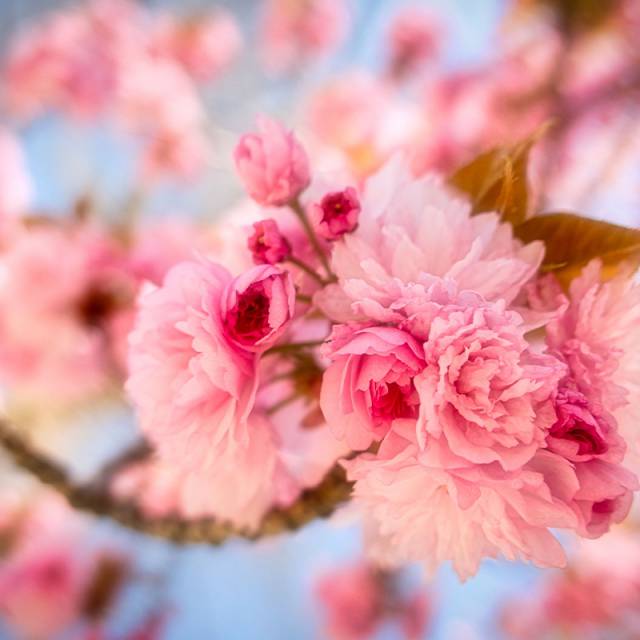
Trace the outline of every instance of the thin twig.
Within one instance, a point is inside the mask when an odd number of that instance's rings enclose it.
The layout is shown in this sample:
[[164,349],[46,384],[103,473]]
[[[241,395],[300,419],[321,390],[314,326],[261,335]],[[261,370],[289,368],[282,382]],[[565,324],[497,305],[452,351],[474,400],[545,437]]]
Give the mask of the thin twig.
[[303,492],[291,506],[283,509],[273,509],[265,516],[257,528],[253,529],[235,527],[229,523],[208,518],[185,520],[177,517],[147,518],[133,502],[119,499],[109,494],[106,487],[99,488],[91,485],[78,485],[73,482],[62,467],[36,451],[12,430],[6,422],[0,420],[0,444],[10,455],[16,465],[30,473],[65,497],[72,507],[102,517],[107,517],[130,529],[149,535],[166,539],[178,544],[195,543],[218,545],[233,537],[241,537],[252,540],[298,529],[317,518],[329,517],[338,506],[350,497],[351,487],[341,466],[337,465],[329,472],[318,486]]
[[303,227],[306,234],[314,250],[318,256],[327,275],[330,281],[335,280],[335,277],[328,262],[327,257],[309,221],[303,206],[298,199],[294,199],[289,204],[289,205],[298,218]]

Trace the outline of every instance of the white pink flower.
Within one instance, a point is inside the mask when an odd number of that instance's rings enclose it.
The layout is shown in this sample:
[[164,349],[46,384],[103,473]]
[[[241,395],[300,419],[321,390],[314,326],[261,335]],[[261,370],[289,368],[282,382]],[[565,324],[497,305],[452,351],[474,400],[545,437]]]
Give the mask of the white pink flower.
[[462,580],[476,573],[482,558],[502,556],[510,560],[525,560],[543,567],[564,565],[564,551],[549,529],[558,527],[576,528],[578,516],[555,493],[575,494],[578,484],[570,464],[560,458],[544,462],[553,466],[543,472],[533,468],[506,471],[498,464],[473,465],[455,456],[440,441],[434,440],[426,450],[420,450],[411,425],[397,425],[383,441],[377,454],[363,454],[345,464],[350,479],[355,481],[354,494],[355,503],[363,517],[369,550],[373,558],[384,566],[397,566],[407,562],[420,561],[430,574],[449,559]]
[[364,313],[364,305],[387,308],[404,292],[411,296],[410,288],[427,274],[454,280],[461,291],[472,290],[490,301],[502,299],[511,304],[525,283],[534,275],[543,257],[543,246],[538,241],[525,246],[513,237],[511,226],[500,222],[496,213],[471,216],[470,204],[453,193],[439,178],[432,176],[414,179],[403,159],[397,155],[377,173],[368,179],[361,195],[361,209],[358,228],[335,243],[332,255],[332,267],[339,283],[325,288],[315,299],[329,317],[337,321],[360,320],[369,316],[370,310]]

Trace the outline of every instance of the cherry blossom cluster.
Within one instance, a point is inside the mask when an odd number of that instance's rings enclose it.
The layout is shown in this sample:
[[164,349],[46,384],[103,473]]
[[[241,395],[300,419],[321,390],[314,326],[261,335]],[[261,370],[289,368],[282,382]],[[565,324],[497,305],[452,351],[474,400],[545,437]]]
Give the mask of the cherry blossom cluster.
[[424,637],[429,627],[431,614],[429,597],[423,589],[414,591],[408,588],[400,573],[386,572],[379,570],[374,566],[362,560],[352,564],[338,567],[321,575],[315,585],[316,596],[324,612],[326,637],[335,640],[364,640],[375,638],[381,627],[392,621],[397,624],[404,640],[417,640]]
[[600,261],[589,262],[565,292],[553,275],[540,272],[545,250],[543,242],[522,243],[496,212],[473,215],[470,203],[436,174],[415,177],[406,158],[398,154],[365,181],[313,175],[305,149],[289,130],[263,116],[256,132],[241,137],[234,154],[238,175],[258,208],[223,224],[226,240],[218,253],[174,266],[161,284],[144,290],[130,341],[128,390],[142,427],[159,454],[150,467],[130,471],[118,490],[136,494],[143,482],[151,511],[178,510],[188,515],[212,515],[254,529],[270,508],[289,505],[339,461],[353,485],[353,506],[362,516],[370,555],[385,568],[419,560],[430,574],[447,560],[463,579],[473,575],[484,558],[522,559],[543,567],[564,565],[565,552],[550,530],[568,529],[583,537],[598,538],[627,515],[638,482],[622,462],[633,431],[639,369],[635,355],[640,315],[640,289],[624,270],[606,283]]
[[241,47],[242,39],[238,26],[230,14],[221,9],[193,19],[177,17],[168,13],[151,13],[130,0],[93,0],[86,4],[54,13],[17,37],[10,47],[3,75],[3,107],[23,120],[33,118],[45,110],[56,109],[69,116],[87,121],[110,118],[122,129],[143,141],[141,181],[154,180],[168,173],[187,178],[195,176],[205,165],[207,151],[205,107],[198,93],[199,85],[217,78],[228,66]]
[[73,516],[59,498],[46,494],[29,501],[5,489],[0,497],[0,613],[3,623],[16,637],[43,640],[62,636],[80,640],[152,640],[158,638],[164,622],[164,616],[154,610],[129,633],[116,637],[106,631],[106,622],[122,591],[132,578],[132,562],[120,548],[91,540],[84,522]]

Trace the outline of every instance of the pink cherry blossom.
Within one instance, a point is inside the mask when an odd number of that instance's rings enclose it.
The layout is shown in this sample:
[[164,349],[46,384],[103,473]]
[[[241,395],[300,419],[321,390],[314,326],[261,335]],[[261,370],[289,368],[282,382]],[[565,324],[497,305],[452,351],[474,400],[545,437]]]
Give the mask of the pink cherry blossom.
[[365,640],[373,635],[383,615],[384,595],[380,582],[370,566],[362,563],[340,569],[321,577],[316,587],[316,593],[326,612],[326,632],[328,637],[338,640]]
[[291,254],[291,247],[289,242],[286,237],[282,235],[275,220],[271,219],[264,219],[253,224],[253,233],[248,239],[248,247],[252,254],[252,257],[255,264],[275,264],[283,261]]
[[617,424],[612,415],[606,413],[595,401],[590,401],[571,380],[567,379],[562,382],[558,390],[555,401],[556,420],[549,432],[547,443],[549,449],[574,462],[582,462],[597,458],[619,462],[624,458],[625,444],[617,432]]
[[242,45],[242,36],[233,15],[221,9],[209,13],[192,18],[177,20],[167,16],[160,20],[153,38],[155,50],[165,56],[174,58],[191,75],[198,81],[210,81],[222,73],[237,55]]
[[267,69],[276,72],[281,72],[299,65],[304,61],[329,51],[338,44],[349,26],[349,16],[345,0],[311,0],[303,2],[291,2],[287,0],[269,0],[265,4],[261,36]]
[[441,36],[441,28],[434,17],[416,6],[403,9],[394,17],[389,29],[388,40],[391,70],[394,75],[401,75],[413,71],[423,63],[434,57],[439,47]]
[[292,133],[285,130],[279,123],[262,115],[258,120],[259,134],[244,134],[235,149],[234,155],[237,172],[250,196],[260,204],[278,206],[284,205],[296,197],[309,185],[310,179],[309,163],[305,150]]
[[469,465],[452,454],[441,441],[433,440],[426,450],[420,450],[411,425],[396,425],[382,443],[377,455],[363,454],[345,464],[350,479],[355,481],[354,492],[355,505],[362,514],[370,553],[375,560],[390,567],[416,561],[421,562],[429,574],[449,559],[460,578],[465,579],[474,574],[483,558],[502,556],[510,560],[520,559],[544,567],[564,565],[565,557],[561,546],[548,529],[559,527],[575,528],[577,524],[577,515],[559,496],[574,496],[579,484],[568,461],[548,455],[534,466],[506,472],[499,464]]
[[227,335],[231,341],[250,351],[263,351],[270,347],[282,336],[293,316],[295,304],[295,289],[289,273],[271,265],[259,265],[239,276],[227,287],[222,303],[222,316]]
[[24,636],[36,640],[45,640],[60,632],[79,616],[87,577],[87,569],[69,546],[50,545],[42,548],[29,547],[11,555],[0,570],[0,610],[5,620],[17,631]]
[[246,420],[253,403],[256,382],[254,358],[247,351],[226,340],[221,304],[225,289],[232,281],[232,275],[218,264],[204,261],[182,263],[170,270],[161,288],[149,288],[141,294],[135,328],[130,339],[128,391],[137,409],[141,427],[157,447],[162,456],[187,469],[201,469],[219,463],[222,451],[239,443],[246,443],[249,439]]
[[320,202],[312,205],[310,216],[312,222],[318,235],[327,240],[337,240],[346,233],[351,233],[357,226],[359,213],[361,208],[356,190],[351,186],[342,191],[334,192],[325,195]]
[[511,304],[524,284],[535,274],[543,254],[542,244],[537,242],[524,246],[513,237],[511,225],[500,223],[498,216],[492,213],[472,216],[469,203],[456,195],[437,177],[429,176],[413,179],[403,158],[396,156],[366,182],[361,198],[361,210],[358,228],[335,243],[332,255],[332,268],[340,282],[327,287],[316,297],[316,302],[335,321],[361,320],[367,317],[362,305],[387,307],[427,274],[454,279],[460,290],[471,289],[491,301],[502,299]]
[[345,150],[363,148],[372,142],[378,134],[379,127],[389,102],[388,88],[377,78],[360,71],[346,73],[331,80],[312,95],[307,110],[307,118],[309,126],[317,138],[325,143]]
[[545,442],[547,432],[556,420],[553,398],[558,382],[566,373],[563,363],[553,356],[534,354],[525,338],[522,318],[515,312],[506,310],[503,302],[491,304],[469,293],[459,297],[450,289],[450,299],[439,297],[443,291],[434,286],[437,295],[420,307],[409,318],[405,326],[422,339],[426,367],[413,380],[420,398],[420,416],[417,424],[419,445],[428,449],[430,437],[443,437],[454,454],[476,464],[496,461],[506,470],[516,470],[526,463]]
[[639,415],[637,410],[640,393],[640,365],[634,355],[634,350],[640,338],[640,288],[625,272],[608,282],[601,283],[601,264],[593,260],[571,284],[569,304],[562,316],[547,326],[547,343],[551,351],[559,354],[566,360],[574,380],[580,391],[605,411],[614,414],[622,434],[636,449],[638,441],[636,426]]
[[335,569],[320,576],[315,588],[316,594],[325,612],[325,626],[327,637],[337,640],[364,640],[375,637],[381,626],[387,621],[393,619],[399,623],[403,638],[407,640],[417,640],[423,637],[428,626],[429,610],[429,602],[426,593],[407,593],[400,583],[402,577],[397,574],[378,570],[370,564],[361,562]]
[[338,326],[334,330],[325,349],[325,354],[332,362],[323,375],[320,402],[324,415],[337,437],[346,440],[349,446],[357,450],[367,449],[374,440],[379,440],[385,436],[394,421],[405,419],[416,421],[420,402],[412,379],[425,367],[422,348],[419,342],[409,334],[395,328],[380,326]]
[[112,346],[109,337],[109,324],[114,314],[132,303],[136,285],[125,267],[125,258],[120,247],[100,228],[88,226],[65,228],[52,223],[20,230],[0,259],[0,377],[14,395],[30,397],[45,397],[58,402],[66,402],[104,389],[106,383],[119,373],[114,365]]

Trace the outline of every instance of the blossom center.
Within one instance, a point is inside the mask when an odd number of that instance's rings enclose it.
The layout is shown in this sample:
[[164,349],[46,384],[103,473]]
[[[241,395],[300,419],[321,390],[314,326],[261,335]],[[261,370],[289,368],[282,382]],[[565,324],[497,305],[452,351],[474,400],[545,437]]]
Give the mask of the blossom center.
[[373,418],[381,421],[402,418],[415,418],[417,415],[416,402],[414,396],[415,392],[412,384],[402,385],[396,382],[384,383],[380,383],[370,382],[371,408],[371,413]]
[[242,344],[254,344],[266,336],[271,330],[269,323],[270,299],[266,292],[262,282],[256,282],[251,285],[239,296],[236,304],[230,312],[230,322],[235,339]]

